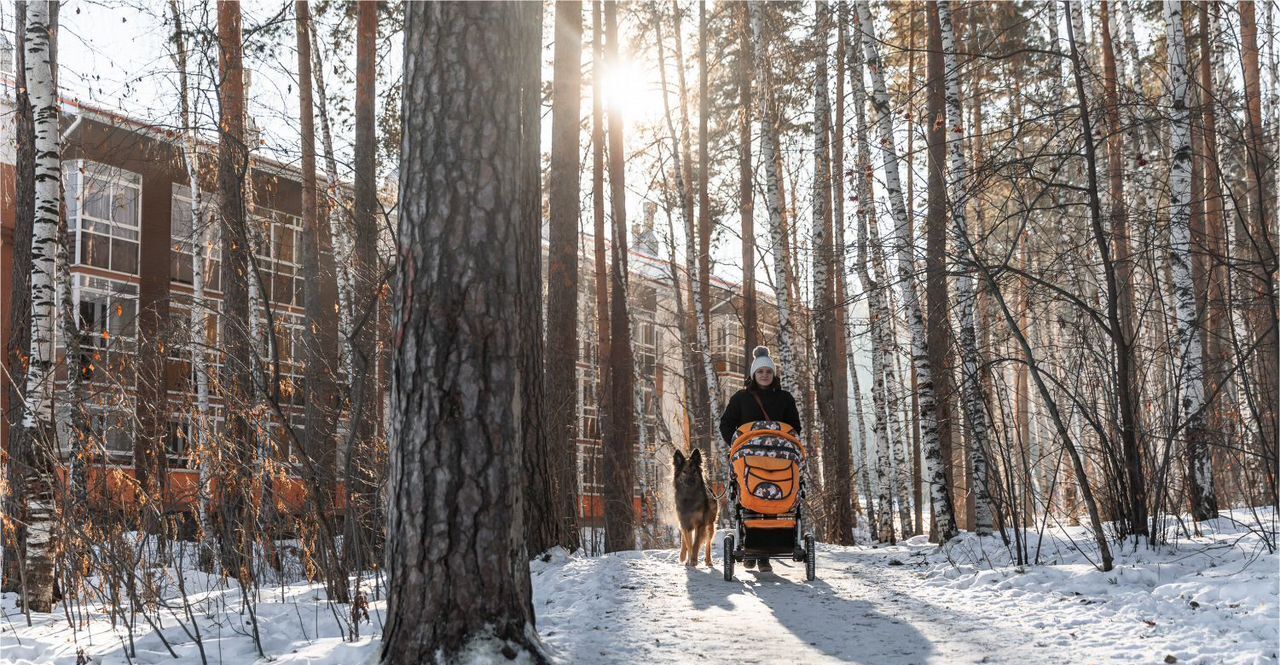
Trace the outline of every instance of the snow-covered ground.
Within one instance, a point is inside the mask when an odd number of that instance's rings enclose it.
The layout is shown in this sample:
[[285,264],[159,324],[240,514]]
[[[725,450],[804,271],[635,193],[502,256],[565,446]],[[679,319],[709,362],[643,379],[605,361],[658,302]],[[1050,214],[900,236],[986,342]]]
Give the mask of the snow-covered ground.
[[[561,552],[533,562],[534,601],[540,633],[550,652],[564,663],[1045,663],[1050,662],[1215,663],[1275,663],[1280,652],[1280,557],[1267,551],[1262,533],[1275,542],[1275,514],[1238,512],[1201,527],[1202,534],[1156,548],[1116,544],[1116,569],[1102,574],[1087,562],[1097,554],[1084,528],[1049,529],[1040,540],[1032,530],[1028,550],[1034,555],[1038,544],[1043,565],[1017,567],[1001,539],[964,535],[941,550],[919,538],[891,548],[820,546],[817,581],[805,583],[802,565],[780,560],[769,575],[738,568],[734,582],[723,581],[719,567],[686,569],[669,550],[638,551],[598,557],[567,556]],[[255,607],[265,659],[259,658],[236,590],[202,592],[195,612],[209,663],[269,662],[355,665],[375,658],[386,602],[370,602],[371,623],[362,624],[360,641],[342,641],[343,607],[330,608],[318,586],[299,583],[264,590]],[[29,628],[8,594],[0,605],[6,615],[0,627],[0,663],[75,663],[79,647],[97,663],[126,663],[127,631],[98,614],[73,634],[64,615],[37,617]],[[155,631],[138,620],[135,663],[175,663]],[[160,630],[182,662],[200,662],[194,642],[174,620]],[[198,574],[187,573],[187,587],[202,584]]]

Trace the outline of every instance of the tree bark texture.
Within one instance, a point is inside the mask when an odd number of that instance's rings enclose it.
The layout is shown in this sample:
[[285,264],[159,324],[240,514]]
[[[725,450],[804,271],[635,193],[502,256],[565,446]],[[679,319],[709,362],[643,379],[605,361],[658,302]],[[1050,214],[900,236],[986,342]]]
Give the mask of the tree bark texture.
[[540,215],[531,214],[530,199],[538,187],[536,112],[530,92],[538,83],[540,5],[484,3],[423,3],[406,5],[404,104],[418,112],[404,115],[400,191],[404,192],[399,224],[402,252],[397,269],[392,365],[390,498],[386,566],[389,576],[389,619],[381,651],[382,663],[448,662],[469,648],[546,662],[536,638],[524,528],[523,451],[530,433],[523,420],[539,404],[528,402],[529,374],[540,384],[542,368],[536,364],[541,325],[527,300],[537,295]]

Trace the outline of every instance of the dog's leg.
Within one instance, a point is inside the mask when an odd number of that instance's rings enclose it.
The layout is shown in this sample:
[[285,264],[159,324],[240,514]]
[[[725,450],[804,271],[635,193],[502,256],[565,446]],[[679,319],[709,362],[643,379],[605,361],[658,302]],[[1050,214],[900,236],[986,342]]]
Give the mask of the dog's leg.
[[701,544],[701,535],[702,531],[700,527],[696,527],[690,530],[688,557],[686,563],[688,567],[696,567],[698,562],[698,557]]
[[692,539],[691,536],[691,532],[682,528],[680,532],[681,534],[681,545],[679,562],[686,563],[689,557],[690,547]]
[[714,540],[715,526],[714,520],[705,527],[706,550],[705,561],[707,567],[712,567],[712,552]]

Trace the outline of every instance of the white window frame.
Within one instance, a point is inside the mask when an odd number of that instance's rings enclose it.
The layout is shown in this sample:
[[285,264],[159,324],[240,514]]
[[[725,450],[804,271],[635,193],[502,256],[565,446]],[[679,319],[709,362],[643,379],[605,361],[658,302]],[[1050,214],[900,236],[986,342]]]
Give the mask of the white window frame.
[[[69,161],[70,168],[64,170],[72,205],[69,211],[68,225],[75,232],[76,256],[72,258],[75,265],[89,265],[83,262],[84,246],[83,233],[87,231],[99,236],[108,238],[108,267],[90,266],[124,275],[138,276],[140,266],[140,259],[142,203],[142,175],[124,169],[87,160]],[[133,224],[113,220],[110,211],[107,219],[85,214],[85,185],[88,177],[105,180],[109,188],[107,206],[109,211],[114,210],[118,190],[126,189],[134,191],[136,203]],[[111,240],[121,240],[132,242],[135,248],[135,272],[124,272],[113,268]]]

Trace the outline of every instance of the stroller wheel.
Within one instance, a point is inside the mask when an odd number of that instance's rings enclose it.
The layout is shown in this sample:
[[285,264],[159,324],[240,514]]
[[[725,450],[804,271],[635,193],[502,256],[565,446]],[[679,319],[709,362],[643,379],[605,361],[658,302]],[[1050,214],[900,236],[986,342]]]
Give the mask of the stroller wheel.
[[806,581],[813,581],[816,576],[816,549],[814,536],[811,534],[806,534],[804,538],[806,555],[805,560]]
[[724,539],[723,544],[723,575],[725,581],[732,581],[734,574],[734,560],[733,553],[735,541],[735,537],[731,534],[727,534]]

